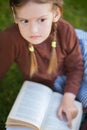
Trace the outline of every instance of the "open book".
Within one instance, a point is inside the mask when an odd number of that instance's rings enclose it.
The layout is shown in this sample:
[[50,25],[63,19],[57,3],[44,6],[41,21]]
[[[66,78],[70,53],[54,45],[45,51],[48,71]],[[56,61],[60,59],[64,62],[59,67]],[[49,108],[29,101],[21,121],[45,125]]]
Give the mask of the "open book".
[[6,127],[13,127],[17,126],[30,128],[33,130],[79,130],[80,122],[81,122],[82,112],[82,104],[76,100],[75,103],[78,108],[79,113],[75,119],[73,119],[72,124],[72,129],[71,129],[67,126],[67,122],[66,119],[62,120],[58,119],[57,113],[58,107],[61,101],[62,95],[56,92],[54,92],[48,87],[42,84],[29,81],[25,81],[23,84],[21,89],[17,97],[9,114],[7,118],[6,125]]

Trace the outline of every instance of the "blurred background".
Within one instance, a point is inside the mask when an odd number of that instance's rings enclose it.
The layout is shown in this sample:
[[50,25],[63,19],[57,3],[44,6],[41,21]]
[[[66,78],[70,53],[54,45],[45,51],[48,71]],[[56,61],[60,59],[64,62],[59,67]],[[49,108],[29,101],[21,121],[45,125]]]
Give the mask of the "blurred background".
[[[7,73],[2,81],[0,81],[0,130],[5,130],[5,122],[8,114],[16,97],[23,82],[23,76],[22,78],[21,74],[18,69],[15,63],[14,63],[10,69],[8,73]],[[69,21],[73,26],[75,28],[81,29],[87,31],[87,3],[86,5],[85,0],[64,0],[63,17],[65,19]],[[13,23],[13,19],[9,5],[9,0],[0,0],[0,31],[4,30],[5,28],[9,26]]]

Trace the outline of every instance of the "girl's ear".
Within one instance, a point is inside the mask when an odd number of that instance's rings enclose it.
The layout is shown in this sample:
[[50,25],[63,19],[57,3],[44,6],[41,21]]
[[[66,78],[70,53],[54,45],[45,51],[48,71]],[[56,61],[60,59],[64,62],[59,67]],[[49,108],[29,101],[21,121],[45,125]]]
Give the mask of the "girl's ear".
[[57,22],[61,16],[61,12],[59,8],[57,8],[57,9],[54,13],[53,18],[53,22]]

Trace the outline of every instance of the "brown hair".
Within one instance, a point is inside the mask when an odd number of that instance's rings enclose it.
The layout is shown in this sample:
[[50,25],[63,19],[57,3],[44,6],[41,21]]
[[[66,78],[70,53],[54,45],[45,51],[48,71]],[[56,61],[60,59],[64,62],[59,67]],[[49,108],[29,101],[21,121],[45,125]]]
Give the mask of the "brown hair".
[[9,3],[11,7],[19,7],[25,4],[26,4],[26,3],[31,1],[32,2],[41,3],[45,4],[43,3],[52,3],[53,7],[58,6],[62,12],[62,10],[63,0],[9,0]]
[[[43,3],[41,4],[47,3],[51,3],[53,5],[52,9],[55,10],[59,7],[62,14],[62,12],[63,0],[10,0],[10,6],[14,9],[16,7],[20,7],[27,3],[27,2],[32,1],[30,2]],[[50,46],[52,46],[51,57],[50,61],[49,62],[48,69],[47,73],[50,74],[54,73],[56,71],[58,64],[58,60],[56,52],[56,45],[52,45]],[[30,77],[32,77],[34,73],[36,73],[38,70],[38,65],[35,53],[34,54],[34,49],[32,44],[29,43],[29,51],[31,52],[30,55],[31,62],[30,71]],[[50,44],[54,44],[54,43],[56,44],[56,33],[57,27],[57,23],[54,22],[52,26],[51,34],[50,34],[52,41],[52,43]]]
[[52,26],[52,30],[50,35],[52,43],[51,41],[51,45],[52,49],[51,52],[51,56],[48,68],[48,72],[47,70],[48,74],[50,74],[51,74],[51,73],[56,71],[58,64],[58,59],[56,51],[56,40],[57,28],[57,24],[55,21]]

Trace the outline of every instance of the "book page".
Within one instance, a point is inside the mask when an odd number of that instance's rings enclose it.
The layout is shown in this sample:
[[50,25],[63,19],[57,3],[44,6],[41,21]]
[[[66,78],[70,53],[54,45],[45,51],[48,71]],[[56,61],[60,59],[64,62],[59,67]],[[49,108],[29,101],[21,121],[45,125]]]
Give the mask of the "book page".
[[[39,128],[40,128],[44,115],[49,103],[52,92],[52,90],[44,85],[41,85],[41,84],[28,81],[24,82],[23,86],[19,94],[18,95],[17,99],[14,104],[10,113],[8,117],[9,120],[13,119],[17,120],[16,122],[18,126],[18,120],[20,121],[29,122],[29,123],[34,125]],[[8,126],[10,125],[8,124],[7,124]],[[12,120],[11,123],[12,125]],[[8,120],[7,121],[8,123]]]
[[50,104],[49,105],[48,110],[46,114],[45,118],[40,130],[79,130],[79,126],[80,124],[82,113],[82,109],[80,108],[82,108],[81,104],[76,102],[76,106],[77,105],[79,109],[79,113],[77,117],[72,121],[72,129],[70,129],[67,125],[67,120],[66,119],[62,120],[58,119],[57,113],[58,109],[58,107],[60,104],[62,96],[61,94],[54,92],[51,98]]

